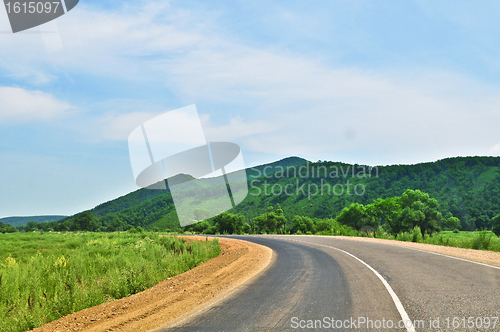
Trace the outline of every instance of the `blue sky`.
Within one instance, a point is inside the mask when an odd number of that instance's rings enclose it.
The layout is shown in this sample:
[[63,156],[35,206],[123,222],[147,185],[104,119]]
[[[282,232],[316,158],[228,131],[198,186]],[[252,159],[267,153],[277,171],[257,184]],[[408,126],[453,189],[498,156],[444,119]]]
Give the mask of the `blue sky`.
[[315,1],[314,5],[290,1],[81,1],[77,7],[58,19],[24,33],[12,34],[5,10],[0,7],[0,216],[44,214],[73,214],[137,189],[131,170],[127,142],[128,134],[141,123],[164,112],[196,103],[208,140],[238,142],[248,167],[295,154],[311,160],[331,160],[373,165],[404,164],[431,161],[453,156],[500,155],[500,26],[497,21],[500,3],[483,1],[480,6],[471,2],[397,1]]

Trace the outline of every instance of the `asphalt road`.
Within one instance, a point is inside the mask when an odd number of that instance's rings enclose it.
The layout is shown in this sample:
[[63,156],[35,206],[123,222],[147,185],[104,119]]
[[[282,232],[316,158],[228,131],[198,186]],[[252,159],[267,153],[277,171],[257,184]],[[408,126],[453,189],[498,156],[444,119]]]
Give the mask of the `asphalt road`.
[[425,331],[500,331],[500,273],[499,269],[398,246],[329,237],[303,236],[230,236],[267,246],[273,249],[275,256],[273,263],[258,278],[243,286],[231,296],[205,311],[181,322],[178,326],[165,328],[160,331],[320,331],[325,330],[352,331]]

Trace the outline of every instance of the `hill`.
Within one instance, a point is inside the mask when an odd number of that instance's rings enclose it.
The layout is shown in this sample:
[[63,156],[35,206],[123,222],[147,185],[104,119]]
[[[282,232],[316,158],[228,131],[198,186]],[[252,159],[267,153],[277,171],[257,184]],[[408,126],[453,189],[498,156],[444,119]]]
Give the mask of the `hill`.
[[40,223],[56,221],[64,218],[67,216],[53,215],[49,215],[47,216],[36,216],[10,217],[0,218],[0,222],[4,223],[5,224],[9,224],[15,227],[18,226],[26,225],[28,222],[33,221],[37,223]]
[[[280,204],[288,221],[295,215],[323,218],[332,218],[338,215],[343,208],[354,202],[368,204],[379,198],[384,198],[401,195],[406,189],[418,189],[428,193],[439,201],[441,211],[444,217],[456,216],[460,219],[462,229],[491,228],[491,219],[500,213],[500,157],[459,157],[412,165],[370,166],[327,161],[313,163],[299,157],[291,157],[276,162],[246,169],[249,182],[249,193],[245,200],[230,211],[243,214],[248,221],[265,212],[269,206]],[[152,229],[177,229],[179,225],[171,194],[167,186],[167,190],[156,190],[140,189],[132,193],[100,205],[89,211],[101,221],[103,230],[123,229],[130,226],[140,226]],[[186,188],[186,194],[193,190],[197,188]],[[71,217],[61,221],[71,222]],[[193,204],[202,204],[194,199]]]

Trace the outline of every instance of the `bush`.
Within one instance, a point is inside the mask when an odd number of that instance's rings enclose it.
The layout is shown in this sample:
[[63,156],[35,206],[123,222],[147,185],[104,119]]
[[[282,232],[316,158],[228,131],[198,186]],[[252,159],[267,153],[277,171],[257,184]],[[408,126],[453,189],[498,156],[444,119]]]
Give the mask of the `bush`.
[[375,237],[375,238],[386,239],[393,239],[394,237],[389,233],[387,231],[383,226],[379,226],[375,232],[374,231]]
[[411,236],[412,234],[412,242],[419,243],[417,242],[422,242],[422,234],[421,230],[419,226],[415,226],[412,231]]
[[492,219],[492,226],[493,224],[492,230],[494,234],[498,237],[500,237],[500,214],[493,218]]
[[135,228],[131,228],[126,232],[131,233],[143,233],[146,231],[141,227],[139,226]]
[[400,241],[411,242],[412,238],[412,236],[407,232],[401,232],[397,234],[396,239],[396,240]]
[[489,248],[492,236],[493,235],[488,235],[488,231],[486,230],[482,230],[474,237],[471,244],[471,248],[474,249],[482,250],[486,250]]

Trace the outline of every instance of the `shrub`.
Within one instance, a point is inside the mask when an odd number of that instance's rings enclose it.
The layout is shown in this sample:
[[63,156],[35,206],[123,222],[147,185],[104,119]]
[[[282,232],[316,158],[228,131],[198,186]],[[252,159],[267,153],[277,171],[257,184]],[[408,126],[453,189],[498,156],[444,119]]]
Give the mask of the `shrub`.
[[407,232],[401,232],[397,234],[396,239],[396,240],[400,241],[411,242],[412,238],[412,236]]
[[422,235],[421,230],[419,226],[415,226],[412,231],[411,233],[411,237],[412,237],[411,241],[414,242],[419,243],[417,242],[422,242]]
[[492,230],[495,235],[499,237],[500,237],[500,214],[493,218],[492,219],[492,223],[493,227]]
[[493,235],[488,235],[488,231],[486,230],[482,230],[472,239],[471,248],[473,249],[477,249],[482,250],[482,249],[486,250],[489,248],[492,236]]

